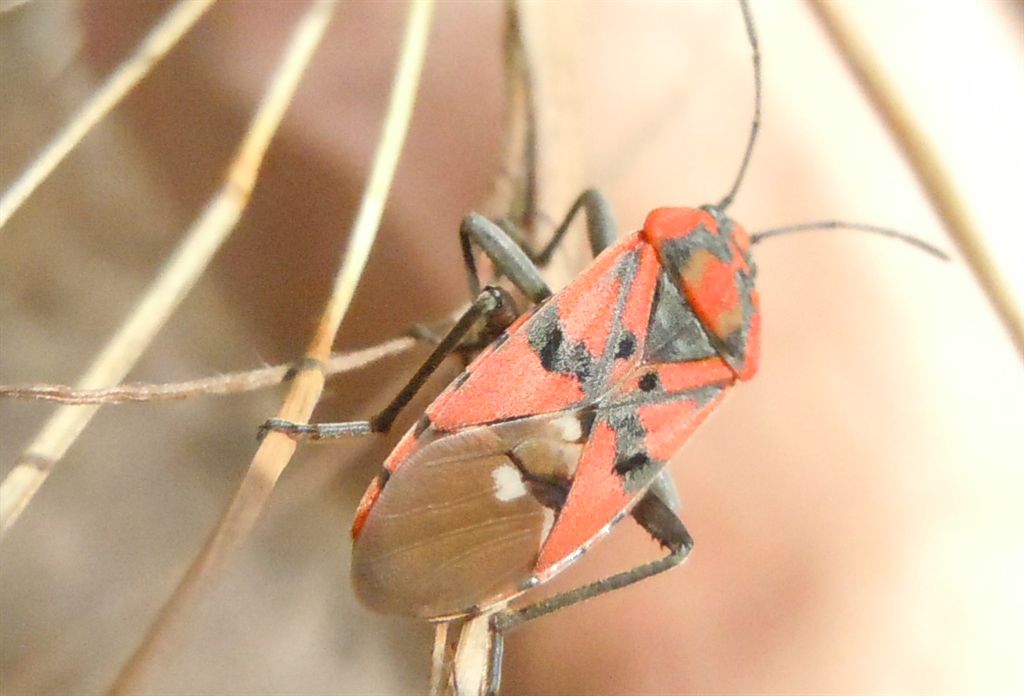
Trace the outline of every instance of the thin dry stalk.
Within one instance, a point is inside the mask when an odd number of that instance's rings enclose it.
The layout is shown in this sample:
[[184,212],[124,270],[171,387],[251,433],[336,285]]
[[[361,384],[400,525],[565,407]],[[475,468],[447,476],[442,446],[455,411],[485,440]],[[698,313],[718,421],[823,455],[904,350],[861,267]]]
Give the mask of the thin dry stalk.
[[495,668],[494,661],[495,636],[491,627],[492,611],[474,617],[466,621],[462,628],[454,659],[452,678],[454,685],[454,693],[460,696],[483,696],[488,693],[491,682],[491,676]]
[[5,0],[0,3],[0,14],[2,14],[16,10],[28,4],[32,0]]
[[[212,198],[140,301],[79,381],[77,387],[85,389],[107,387],[123,379],[160,329],[190,290],[235,226],[248,202],[263,157],[328,21],[334,5],[332,1],[317,3],[300,25],[277,72],[252,121],[220,191]],[[96,413],[98,406],[65,406],[55,412],[20,457],[17,465],[0,484],[0,536],[10,528],[59,461]]]
[[[142,41],[135,53],[124,61],[71,120],[40,153],[0,198],[0,227],[1,229],[39,185],[47,178],[67,155],[141,80],[180,40],[216,0],[182,0],[165,15]],[[17,5],[13,4],[2,9],[6,12]]]
[[972,218],[954,180],[942,163],[937,150],[928,139],[869,50],[844,17],[840,5],[824,0],[810,0],[811,5],[859,83],[899,143],[930,200],[973,271],[1007,330],[1019,353],[1024,354],[1024,316],[1001,269],[985,244],[982,232]]
[[444,696],[450,688],[450,662],[449,635],[450,622],[442,622],[435,625],[435,635],[432,653],[430,681],[428,691],[429,696]]
[[[42,384],[23,386],[0,385],[0,397],[50,401],[73,405],[110,404],[175,400],[196,397],[244,393],[274,386],[288,380],[296,368],[291,363],[173,383],[131,383],[103,389],[77,389],[68,385]],[[356,370],[386,358],[411,349],[418,341],[412,337],[398,337],[369,348],[342,354],[332,354],[323,367],[324,376],[331,376]]]
[[[405,137],[415,99],[428,36],[433,6],[432,0],[414,0],[411,5],[383,131],[367,186],[333,290],[307,351],[308,363],[321,363],[327,359],[335,336],[349,305],[372,246]],[[168,648],[192,601],[203,586],[248,535],[267,504],[276,482],[296,449],[296,442],[279,432],[270,432],[259,447],[240,485],[217,527],[197,556],[111,688],[111,694],[135,693],[157,656]],[[304,369],[296,376],[277,416],[292,421],[307,422],[323,390],[324,376],[320,369]]]

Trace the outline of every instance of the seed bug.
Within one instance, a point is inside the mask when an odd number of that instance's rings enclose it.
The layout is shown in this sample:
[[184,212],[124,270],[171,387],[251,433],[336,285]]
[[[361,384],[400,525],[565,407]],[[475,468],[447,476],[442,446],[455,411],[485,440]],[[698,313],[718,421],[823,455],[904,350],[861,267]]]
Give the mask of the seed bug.
[[[743,159],[729,192],[718,203],[697,208],[658,208],[651,212],[640,230],[620,240],[606,200],[593,188],[580,195],[542,250],[532,250],[492,220],[471,213],[458,231],[474,301],[392,402],[369,421],[305,425],[272,419],[263,426],[299,438],[320,439],[388,432],[397,416],[445,358],[473,335],[494,338],[434,401],[387,458],[359,505],[353,525],[352,579],[357,596],[372,610],[442,622],[491,612],[496,644],[491,687],[496,690],[500,671],[501,634],[516,625],[647,578],[682,563],[694,541],[677,514],[678,496],[664,466],[737,383],[755,377],[760,357],[761,320],[751,247],[766,238],[812,228],[852,228],[893,237],[941,257],[942,253],[917,239],[883,228],[828,221],[749,234],[726,214],[743,180],[759,130],[761,103],[760,56],[754,24],[746,0],[739,0],[754,60],[755,112]],[[522,608],[505,609],[508,602],[561,572],[628,515],[668,551],[664,557]],[[539,273],[578,215],[584,216],[595,261],[568,286],[554,295]],[[480,286],[474,251],[481,250],[533,306],[520,313],[509,291],[497,285]]]

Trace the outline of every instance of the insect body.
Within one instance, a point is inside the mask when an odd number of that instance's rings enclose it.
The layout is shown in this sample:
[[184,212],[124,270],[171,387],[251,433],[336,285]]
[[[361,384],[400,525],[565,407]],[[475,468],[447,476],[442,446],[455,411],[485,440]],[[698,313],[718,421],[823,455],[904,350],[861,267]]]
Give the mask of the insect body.
[[581,276],[531,314],[519,319],[435,400],[419,423],[401,441],[364,497],[354,527],[353,579],[358,596],[372,609],[433,619],[476,612],[550,578],[578,556],[637,503],[672,456],[738,380],[752,377],[757,367],[760,318],[748,237],[737,224],[703,210],[667,208],[652,211],[643,229],[604,251]]
[[[692,539],[675,512],[677,496],[663,468],[737,381],[752,379],[758,368],[761,323],[751,246],[768,237],[813,228],[852,228],[896,238],[941,257],[942,253],[921,241],[887,229],[829,221],[767,231],[750,236],[725,214],[745,174],[758,129],[760,109],[759,50],[748,6],[740,0],[755,66],[755,115],[743,160],[729,193],[716,205],[699,208],[659,208],[650,213],[642,229],[618,242],[606,201],[594,190],[581,195],[544,250],[536,254],[520,246],[499,225],[476,214],[466,217],[459,232],[475,300],[391,404],[369,421],[310,425],[271,420],[264,427],[314,439],[388,431],[396,416],[446,356],[478,328],[494,340],[429,407],[388,458],[361,501],[353,527],[352,577],[357,594],[368,607],[382,612],[442,620],[494,611],[491,626],[496,629],[492,690],[497,685],[501,630],[569,605],[630,584],[679,564],[692,548]],[[506,602],[561,571],[628,514],[669,551],[663,558],[519,609],[505,609]],[[553,296],[538,272],[579,211],[584,211],[596,261],[562,291]],[[518,317],[509,293],[497,287],[479,288],[472,247],[475,243],[535,306]]]

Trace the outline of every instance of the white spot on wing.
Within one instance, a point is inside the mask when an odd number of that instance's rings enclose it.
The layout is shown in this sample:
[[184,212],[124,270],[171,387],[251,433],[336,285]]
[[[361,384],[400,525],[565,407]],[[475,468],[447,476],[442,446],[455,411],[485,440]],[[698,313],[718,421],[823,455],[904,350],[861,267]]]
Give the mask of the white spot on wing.
[[577,442],[582,436],[582,429],[578,417],[574,414],[559,417],[557,420],[552,421],[552,425],[557,429],[560,435],[565,442]]
[[541,537],[540,537],[542,541],[547,539],[555,522],[555,512],[549,508],[544,508],[544,523],[542,528]]
[[513,464],[504,464],[491,472],[495,485],[495,495],[498,500],[502,502],[508,502],[514,500],[527,494],[527,490],[518,470]]

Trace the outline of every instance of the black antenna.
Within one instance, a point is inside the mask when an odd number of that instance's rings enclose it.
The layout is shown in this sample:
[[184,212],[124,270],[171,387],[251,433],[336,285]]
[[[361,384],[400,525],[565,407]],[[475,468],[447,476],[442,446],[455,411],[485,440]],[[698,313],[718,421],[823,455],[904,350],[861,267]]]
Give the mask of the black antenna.
[[755,245],[767,239],[792,233],[817,230],[844,229],[867,232],[902,241],[918,249],[944,260],[949,260],[948,254],[920,239],[892,229],[870,225],[835,221],[821,221],[819,222],[805,223],[766,230],[750,235],[751,245]]
[[[752,62],[754,75],[755,101],[754,115],[746,148],[740,167],[732,186],[727,194],[711,211],[722,212],[732,203],[745,176],[760,127],[762,98],[761,60],[758,38],[748,0],[739,0],[752,53]],[[922,240],[892,229],[870,225],[837,221],[821,221],[794,225],[767,230],[751,235],[751,245],[757,244],[769,238],[797,232],[816,230],[843,229],[867,232],[902,241],[918,249],[944,260],[950,259],[946,253]]]
[[752,50],[752,60],[754,76],[755,96],[755,109],[749,137],[744,155],[739,170],[731,188],[727,194],[715,207],[722,212],[733,202],[747,170],[760,126],[761,116],[762,89],[761,84],[761,60],[758,41],[753,19],[747,0],[738,0],[743,14],[749,42]]

